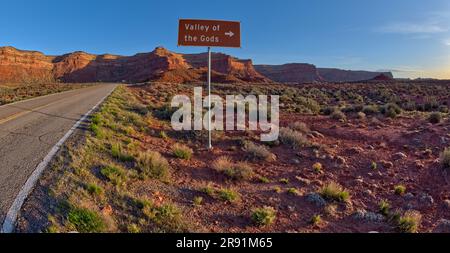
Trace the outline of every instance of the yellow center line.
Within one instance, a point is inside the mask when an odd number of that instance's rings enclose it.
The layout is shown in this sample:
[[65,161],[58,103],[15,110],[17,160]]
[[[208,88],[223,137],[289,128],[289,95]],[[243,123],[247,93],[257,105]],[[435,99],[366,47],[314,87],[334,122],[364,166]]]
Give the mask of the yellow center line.
[[35,108],[29,109],[25,109],[28,111],[25,111],[19,112],[5,118],[1,119],[0,120],[0,125],[10,121],[16,119],[20,117],[36,111],[44,108],[57,103],[61,101],[59,100],[52,102]]

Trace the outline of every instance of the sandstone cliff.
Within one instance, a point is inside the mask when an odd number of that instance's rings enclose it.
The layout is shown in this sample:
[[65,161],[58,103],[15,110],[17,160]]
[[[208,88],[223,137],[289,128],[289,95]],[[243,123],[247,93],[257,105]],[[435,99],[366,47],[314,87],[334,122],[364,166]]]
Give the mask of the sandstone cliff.
[[[95,55],[82,52],[77,52],[55,57],[46,56],[40,52],[23,51],[10,47],[0,48],[0,82],[19,82],[59,80],[65,82],[135,82],[158,81],[187,83],[192,82],[202,82],[206,79],[207,65],[207,54],[193,54],[185,55],[172,52],[160,47],[149,53],[143,53],[132,56],[102,55]],[[212,75],[213,81],[220,82],[269,82],[270,80],[257,72],[253,67],[251,60],[242,60],[223,54],[213,54],[212,61]]]

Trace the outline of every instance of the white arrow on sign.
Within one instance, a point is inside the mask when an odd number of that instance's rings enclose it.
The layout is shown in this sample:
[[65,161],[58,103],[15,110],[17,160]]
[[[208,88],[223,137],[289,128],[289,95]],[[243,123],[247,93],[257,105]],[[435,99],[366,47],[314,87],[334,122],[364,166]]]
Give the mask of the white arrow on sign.
[[235,34],[231,31],[227,32],[224,34],[230,37],[233,37],[234,35]]

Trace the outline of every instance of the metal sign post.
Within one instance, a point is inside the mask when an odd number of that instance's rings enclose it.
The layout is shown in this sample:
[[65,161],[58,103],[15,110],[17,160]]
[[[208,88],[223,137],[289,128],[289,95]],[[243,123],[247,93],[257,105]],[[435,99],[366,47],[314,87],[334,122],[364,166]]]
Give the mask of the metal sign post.
[[212,127],[211,104],[211,47],[226,47],[241,48],[241,41],[240,22],[232,21],[208,20],[186,19],[179,19],[178,46],[208,46],[208,71],[207,75],[208,91],[208,149],[212,149]]
[[212,129],[211,125],[212,121],[211,110],[211,47],[208,47],[208,75],[207,79],[208,85],[208,134],[209,138],[208,143],[208,149],[212,149]]

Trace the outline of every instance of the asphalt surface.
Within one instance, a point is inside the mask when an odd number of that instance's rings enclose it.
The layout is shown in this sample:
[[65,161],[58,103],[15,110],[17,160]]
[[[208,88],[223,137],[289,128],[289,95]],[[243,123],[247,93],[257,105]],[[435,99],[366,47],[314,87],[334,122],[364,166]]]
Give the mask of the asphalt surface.
[[26,181],[36,167],[44,158],[55,144],[64,136],[77,121],[102,99],[112,91],[117,85],[113,84],[100,84],[91,87],[73,90],[7,105],[0,106],[0,224],[2,223],[12,203]]

